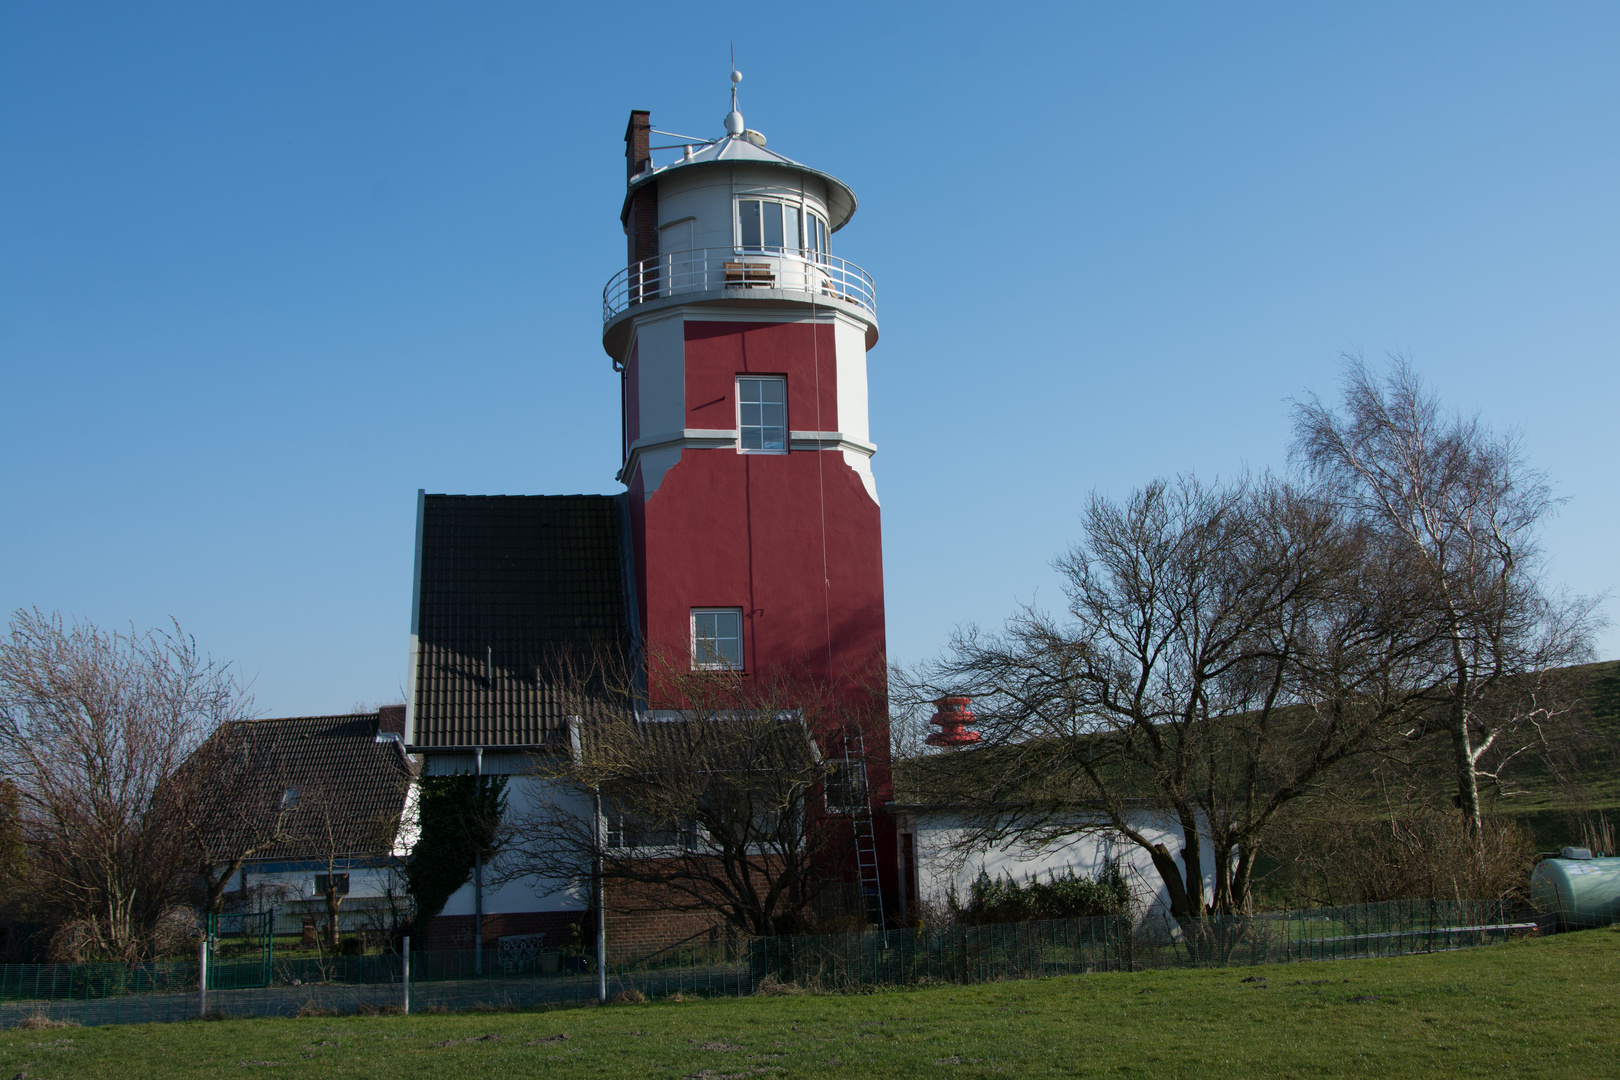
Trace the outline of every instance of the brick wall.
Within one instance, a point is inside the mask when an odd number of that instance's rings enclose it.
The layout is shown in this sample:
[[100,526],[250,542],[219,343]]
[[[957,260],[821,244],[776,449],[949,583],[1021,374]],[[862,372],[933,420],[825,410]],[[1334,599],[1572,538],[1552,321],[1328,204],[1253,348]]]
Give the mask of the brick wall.
[[[495,947],[500,937],[541,933],[546,934],[544,944],[549,947],[561,944],[567,936],[569,927],[580,922],[585,913],[578,911],[486,914],[483,919],[483,935],[485,947]],[[470,915],[440,916],[431,920],[416,947],[428,950],[465,950],[474,948],[474,917]],[[594,924],[585,930],[587,941],[594,933]]]
[[687,940],[717,940],[725,935],[723,921],[717,913],[710,911],[684,912],[614,912],[610,906],[606,921],[606,937],[612,956],[618,956],[627,951],[634,955],[644,955]]

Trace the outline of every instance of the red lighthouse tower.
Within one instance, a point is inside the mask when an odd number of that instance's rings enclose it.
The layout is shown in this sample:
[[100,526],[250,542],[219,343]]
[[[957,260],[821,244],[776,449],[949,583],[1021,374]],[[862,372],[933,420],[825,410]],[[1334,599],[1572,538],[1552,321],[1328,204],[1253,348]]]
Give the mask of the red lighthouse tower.
[[[873,280],[859,267],[831,253],[831,239],[856,213],[856,196],[843,181],[767,148],[765,136],[746,127],[737,109],[734,72],[731,110],[719,139],[700,143],[654,132],[647,111],[632,112],[625,137],[628,186],[622,213],[629,263],[604,289],[604,347],[621,375],[623,410],[622,480],[627,487],[638,635],[647,648],[744,679],[792,675],[868,708],[884,673],[885,636],[880,516],[868,428],[866,355],[878,339]],[[892,837],[879,812],[892,795],[886,729],[869,723],[863,733],[868,806],[856,817],[878,821],[875,848],[861,859],[863,885],[892,893]],[[816,732],[825,753],[844,753],[842,732]],[[670,142],[667,164],[654,163],[654,136]]]

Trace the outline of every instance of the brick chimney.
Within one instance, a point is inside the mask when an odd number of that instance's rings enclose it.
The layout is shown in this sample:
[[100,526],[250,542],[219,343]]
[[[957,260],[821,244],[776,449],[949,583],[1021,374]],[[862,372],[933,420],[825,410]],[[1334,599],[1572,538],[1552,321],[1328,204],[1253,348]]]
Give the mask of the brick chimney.
[[626,143],[627,183],[650,166],[650,112],[646,110],[635,110],[630,113],[630,118],[624,138]]
[[390,736],[403,740],[405,732],[406,706],[402,705],[382,706],[378,711],[377,736],[380,739]]
[[[624,222],[627,239],[627,266],[658,254],[656,183],[648,183],[639,188],[632,197],[626,211]],[[625,134],[627,183],[651,167],[650,134],[650,112],[646,110],[633,110]]]

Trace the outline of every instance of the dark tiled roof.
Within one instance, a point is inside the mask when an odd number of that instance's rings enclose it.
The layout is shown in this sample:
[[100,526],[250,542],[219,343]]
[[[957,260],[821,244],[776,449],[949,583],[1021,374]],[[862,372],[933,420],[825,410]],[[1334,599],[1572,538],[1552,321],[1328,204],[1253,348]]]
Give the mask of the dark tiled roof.
[[203,826],[222,858],[231,857],[243,842],[281,836],[281,840],[255,852],[254,859],[308,859],[339,855],[384,855],[390,852],[406,800],[413,769],[398,740],[376,741],[378,713],[234,722],[222,726],[187,762],[184,770],[207,778],[209,796],[202,803]]
[[488,496],[428,495],[423,497],[414,630],[417,637],[413,745],[422,749],[476,746],[538,746],[560,740],[567,710],[545,675],[559,655],[570,650],[627,649],[630,637],[619,498],[611,496]]

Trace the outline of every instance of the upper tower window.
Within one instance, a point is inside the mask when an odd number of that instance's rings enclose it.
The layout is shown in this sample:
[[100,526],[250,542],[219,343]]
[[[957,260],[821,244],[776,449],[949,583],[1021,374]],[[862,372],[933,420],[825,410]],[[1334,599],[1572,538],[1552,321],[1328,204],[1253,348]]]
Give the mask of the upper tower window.
[[738,247],[751,251],[827,252],[827,228],[824,220],[814,212],[781,201],[760,199],[738,199],[737,204],[737,229]]
[[739,439],[739,451],[786,452],[785,379],[781,377],[738,377],[737,384]]

